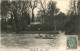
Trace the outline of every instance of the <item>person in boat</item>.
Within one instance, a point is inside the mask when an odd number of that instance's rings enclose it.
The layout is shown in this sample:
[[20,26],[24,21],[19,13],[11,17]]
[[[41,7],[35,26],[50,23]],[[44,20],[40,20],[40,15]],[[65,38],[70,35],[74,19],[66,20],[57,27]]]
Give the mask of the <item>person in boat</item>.
[[47,35],[44,37],[49,37]]
[[43,37],[39,34],[38,36],[41,37]]

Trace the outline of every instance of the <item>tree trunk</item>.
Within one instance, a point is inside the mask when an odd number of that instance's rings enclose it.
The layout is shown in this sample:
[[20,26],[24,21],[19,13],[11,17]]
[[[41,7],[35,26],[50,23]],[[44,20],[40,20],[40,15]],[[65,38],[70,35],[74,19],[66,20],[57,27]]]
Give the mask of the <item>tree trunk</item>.
[[19,31],[19,23],[17,15],[17,11],[15,9],[14,11],[14,15],[15,25],[15,30],[17,34]]
[[54,24],[55,30],[56,32],[56,22],[54,20]]
[[35,9],[32,9],[32,22],[34,22],[34,15],[33,10]]
[[13,18],[13,14],[11,12],[11,22],[12,30],[15,30]]

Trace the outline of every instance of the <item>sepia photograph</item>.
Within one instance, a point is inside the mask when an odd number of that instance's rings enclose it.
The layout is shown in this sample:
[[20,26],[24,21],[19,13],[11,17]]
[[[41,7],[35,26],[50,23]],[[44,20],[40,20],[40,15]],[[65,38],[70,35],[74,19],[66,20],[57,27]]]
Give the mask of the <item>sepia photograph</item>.
[[3,51],[80,51],[80,0],[0,0],[0,50]]

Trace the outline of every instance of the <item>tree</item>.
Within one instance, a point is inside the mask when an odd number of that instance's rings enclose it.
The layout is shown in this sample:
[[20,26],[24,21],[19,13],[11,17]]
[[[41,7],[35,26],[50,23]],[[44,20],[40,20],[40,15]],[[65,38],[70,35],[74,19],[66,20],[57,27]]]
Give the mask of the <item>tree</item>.
[[80,0],[78,0],[77,6],[78,10],[77,8],[78,15],[80,15]]
[[[59,12],[59,9],[56,7],[56,2],[51,1],[48,3],[47,17],[45,17],[46,20],[45,22],[49,24],[52,25],[52,27],[54,27],[55,30],[56,31],[56,19],[55,19],[55,15],[57,15],[58,12]],[[53,26],[54,25],[54,26]]]
[[77,7],[78,17],[77,15],[78,19],[78,26],[77,27],[79,28],[77,28],[80,35],[80,27],[79,29],[80,25],[80,0],[78,0]]
[[8,19],[7,15],[10,8],[10,2],[8,1],[1,1],[1,26],[2,26],[1,28],[2,30],[6,30],[6,20]]
[[[41,10],[38,12],[43,13],[41,15],[42,19],[43,20],[41,20],[43,24],[44,22],[44,18],[46,15],[47,8],[46,5],[46,1],[44,0],[38,0],[38,4],[39,3],[41,7],[40,8],[36,7]],[[43,2],[42,3],[42,1],[43,1]]]
[[33,13],[35,8],[37,7],[37,1],[35,0],[30,0],[30,7],[32,10],[32,22],[34,22],[34,13]]
[[[67,22],[65,26],[67,33],[71,34],[76,33],[76,35],[79,31],[79,17],[77,13],[78,13],[77,9],[78,11],[77,7],[78,5],[77,2],[79,2],[75,0],[71,0],[70,8],[69,12],[70,12],[68,16],[69,21]],[[79,8],[80,7],[78,7],[78,8]]]
[[[2,6],[5,5],[6,7],[8,7],[8,11],[7,11],[7,14],[5,13],[6,11],[5,12],[3,8],[5,8],[5,10],[7,10],[5,7],[1,7],[2,8],[2,11],[1,12],[2,12],[2,16],[3,16],[3,13],[4,13],[5,15],[10,15],[10,18],[7,21],[8,24],[10,22],[10,25],[13,27],[13,30],[15,30],[16,32],[19,32],[20,30],[25,30],[26,26],[30,24],[30,15],[29,15],[29,2],[28,1],[12,1],[12,2],[10,2],[10,4],[7,6],[7,4],[4,4],[4,2],[7,3],[8,2],[2,1],[2,3],[3,5]],[[4,12],[2,12],[3,10]]]
[[[43,2],[40,0],[39,2],[41,6],[39,9],[40,9],[37,15],[38,15],[38,17],[42,17],[42,21],[43,24],[50,26],[54,29],[56,30],[56,18],[55,20],[56,14],[57,16],[59,12],[59,8],[56,7],[56,2],[50,1],[49,0],[47,7],[46,4],[45,0]],[[41,19],[41,18],[38,18],[40,19]]]
[[21,30],[25,30],[27,25],[30,24],[30,17],[28,12],[29,10],[29,1],[15,1],[17,2],[13,1],[12,1],[11,5],[12,3],[12,11],[11,11],[13,14],[15,23],[15,27],[17,32]]
[[10,2],[8,1],[1,1],[1,15],[3,16],[7,15],[7,13],[9,10],[10,6]]
[[61,13],[57,13],[59,14],[55,16],[56,22],[56,28],[57,30],[61,30],[64,31],[65,29],[65,25],[68,19],[67,18],[67,14],[66,16],[63,12],[59,12]]

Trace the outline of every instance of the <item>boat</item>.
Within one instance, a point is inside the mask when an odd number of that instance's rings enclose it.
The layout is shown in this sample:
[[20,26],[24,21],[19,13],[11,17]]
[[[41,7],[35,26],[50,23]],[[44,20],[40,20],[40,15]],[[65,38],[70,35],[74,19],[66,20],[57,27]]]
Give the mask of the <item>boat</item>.
[[57,39],[57,37],[48,35],[43,36],[39,35],[34,37],[37,39]]

